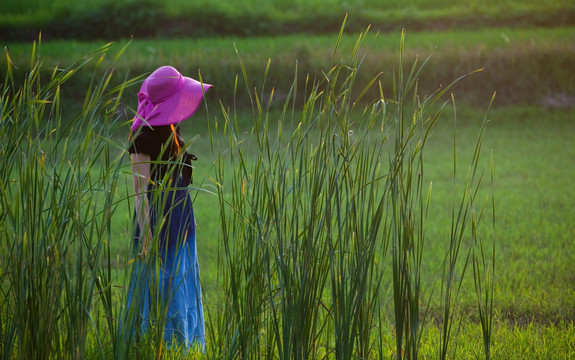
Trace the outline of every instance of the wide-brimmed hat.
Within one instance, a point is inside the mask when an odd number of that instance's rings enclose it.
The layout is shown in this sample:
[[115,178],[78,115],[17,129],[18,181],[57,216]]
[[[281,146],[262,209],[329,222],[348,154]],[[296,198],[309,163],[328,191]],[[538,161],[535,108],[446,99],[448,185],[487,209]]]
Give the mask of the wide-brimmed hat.
[[141,125],[155,126],[176,124],[190,117],[198,108],[204,96],[204,94],[212,85],[199,82],[191,78],[182,76],[174,67],[168,66],[162,66],[152,73],[143,83],[138,94],[138,109],[131,128],[135,132]]

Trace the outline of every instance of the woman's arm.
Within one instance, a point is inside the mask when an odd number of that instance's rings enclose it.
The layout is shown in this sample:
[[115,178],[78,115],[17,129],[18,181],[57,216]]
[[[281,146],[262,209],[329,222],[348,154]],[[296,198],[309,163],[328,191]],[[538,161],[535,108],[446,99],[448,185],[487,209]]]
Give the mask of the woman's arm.
[[146,192],[150,177],[150,163],[151,159],[149,155],[141,153],[131,153],[132,165],[132,169],[134,181],[134,187],[136,199],[136,216],[140,231],[144,238],[140,255],[146,255],[152,240],[152,234],[150,224],[150,211],[148,198]]

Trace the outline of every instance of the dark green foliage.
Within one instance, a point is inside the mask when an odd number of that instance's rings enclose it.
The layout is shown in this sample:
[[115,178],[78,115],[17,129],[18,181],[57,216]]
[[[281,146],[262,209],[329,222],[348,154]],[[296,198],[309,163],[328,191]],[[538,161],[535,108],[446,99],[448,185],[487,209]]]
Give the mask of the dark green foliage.
[[22,40],[33,41],[38,35],[41,30],[45,39],[105,40],[124,39],[136,36],[140,38],[154,36],[160,33],[160,26],[166,22],[165,10],[156,0],[132,0],[128,1],[112,1],[95,8],[65,7],[58,9],[48,20],[32,25],[17,26],[5,25],[0,30],[1,37],[6,40]]
[[197,37],[229,35],[243,36],[279,35],[309,33],[318,34],[335,33],[339,30],[342,19],[349,14],[345,31],[350,34],[362,31],[369,25],[373,30],[382,32],[399,31],[403,28],[413,31],[432,31],[452,29],[475,29],[491,27],[555,27],[575,24],[575,4],[567,4],[548,6],[539,5],[535,6],[526,0],[515,5],[506,3],[502,4],[491,2],[480,7],[468,6],[455,6],[447,2],[416,3],[398,8],[392,3],[365,1],[312,1],[308,3],[290,2],[258,2],[198,1],[168,3],[157,0],[101,0],[91,6],[56,1],[52,6],[37,12],[31,11],[27,17],[16,12],[23,10],[0,5],[0,10],[6,13],[15,12],[23,21],[13,21],[10,17],[0,18],[0,39],[11,40],[33,40],[41,29],[47,38],[101,39],[112,40],[134,37],[139,39],[153,37]]
[[44,34],[51,38],[57,38],[83,40],[94,39],[108,39],[129,38],[136,34],[140,37],[152,36],[157,33],[160,25],[165,19],[163,8],[159,6],[157,2],[152,0],[144,0],[140,1],[118,2],[110,2],[97,9],[76,13],[72,10],[64,10],[56,15],[45,27]]

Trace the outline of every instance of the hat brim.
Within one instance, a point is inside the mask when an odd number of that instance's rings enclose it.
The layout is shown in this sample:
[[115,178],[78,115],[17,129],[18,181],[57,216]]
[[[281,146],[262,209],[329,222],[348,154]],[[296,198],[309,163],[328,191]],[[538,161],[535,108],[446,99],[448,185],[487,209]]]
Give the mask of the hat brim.
[[[132,130],[135,130],[141,126],[155,126],[170,125],[182,122],[192,116],[198,109],[204,97],[205,92],[213,86],[207,83],[203,83],[188,77],[183,77],[185,81],[184,86],[173,95],[159,103],[154,105],[155,109],[151,118],[147,119],[142,119],[137,114],[132,126]],[[140,91],[147,94],[147,85],[145,80]]]

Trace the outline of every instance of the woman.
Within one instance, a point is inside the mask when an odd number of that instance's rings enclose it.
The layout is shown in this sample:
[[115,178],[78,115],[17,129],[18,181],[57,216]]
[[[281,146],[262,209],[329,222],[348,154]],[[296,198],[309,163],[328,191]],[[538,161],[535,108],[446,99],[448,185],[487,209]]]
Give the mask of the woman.
[[155,330],[163,329],[163,339],[169,343],[174,340],[181,342],[187,347],[197,346],[203,349],[205,345],[204,324],[195,237],[195,222],[191,199],[186,189],[191,180],[190,156],[183,151],[184,143],[180,137],[178,124],[189,117],[197,110],[205,93],[211,86],[183,76],[173,67],[163,66],[151,74],[143,83],[138,96],[138,109],[131,128],[131,144],[129,149],[134,177],[135,203],[135,247],[138,254],[128,293],[128,308],[132,313],[138,335],[153,325]]

